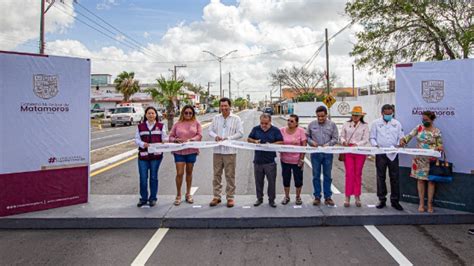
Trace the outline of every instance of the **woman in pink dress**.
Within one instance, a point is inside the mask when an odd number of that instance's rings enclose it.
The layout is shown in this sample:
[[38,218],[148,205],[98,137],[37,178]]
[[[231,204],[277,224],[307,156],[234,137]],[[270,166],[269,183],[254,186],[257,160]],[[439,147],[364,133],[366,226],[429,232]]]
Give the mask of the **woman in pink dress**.
[[[177,206],[181,204],[181,188],[182,186],[184,173],[186,172],[186,188],[185,201],[191,204],[194,202],[190,191],[191,191],[193,167],[199,153],[199,149],[191,148],[173,152],[176,166],[176,181],[177,195],[173,205]],[[181,143],[189,141],[201,141],[202,137],[202,129],[201,124],[197,121],[194,108],[190,105],[186,105],[182,109],[178,122],[172,127],[169,137],[170,142]]]
[[[301,193],[303,182],[304,153],[294,153],[282,152],[280,154],[285,197],[281,202],[284,206],[290,202],[290,197],[289,193],[290,191],[291,175],[293,173],[296,190],[296,205],[302,205]],[[298,126],[299,118],[296,114],[292,114],[287,121],[288,126],[280,129],[283,139],[284,144],[288,145],[307,146],[307,138],[304,129]]]

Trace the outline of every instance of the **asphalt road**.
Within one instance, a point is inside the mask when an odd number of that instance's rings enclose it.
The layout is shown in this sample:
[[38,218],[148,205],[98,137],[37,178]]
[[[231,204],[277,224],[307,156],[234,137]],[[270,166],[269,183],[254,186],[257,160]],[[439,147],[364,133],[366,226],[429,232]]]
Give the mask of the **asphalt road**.
[[[348,265],[352,264],[373,265],[396,265],[394,250],[385,248],[365,227],[357,226],[347,227],[327,227],[260,229],[218,229],[214,230],[174,229],[168,231],[146,259],[148,265]],[[152,241],[157,229],[135,230],[117,230],[0,230],[0,265],[129,265],[140,256]],[[376,227],[409,263],[416,265],[474,265],[474,236],[468,235],[467,230],[474,225],[435,225],[409,226],[380,226]],[[133,194],[138,196],[138,175],[136,159],[92,177],[91,189],[93,194]],[[195,166],[193,187],[197,187],[196,194],[212,195],[212,150],[203,149]],[[255,195],[252,160],[253,151],[239,151],[237,167],[237,194]],[[159,193],[163,195],[174,195],[176,191],[174,183],[174,164],[171,153],[166,155],[159,172]],[[363,192],[375,192],[375,174],[373,161],[366,161],[363,177]],[[258,113],[254,111],[245,111],[239,114],[244,122],[245,139],[253,126],[258,124]],[[344,178],[343,165],[335,159],[333,167],[334,186],[343,192]],[[134,127],[116,130],[122,135],[103,139],[97,143],[115,140],[133,138]],[[312,194],[311,170],[307,164],[304,170],[304,180],[303,193]],[[275,117],[274,124],[279,127],[286,123],[282,119]],[[277,183],[277,192],[283,193],[280,174]],[[207,128],[203,134],[207,140]],[[97,132],[97,137],[103,136]]]

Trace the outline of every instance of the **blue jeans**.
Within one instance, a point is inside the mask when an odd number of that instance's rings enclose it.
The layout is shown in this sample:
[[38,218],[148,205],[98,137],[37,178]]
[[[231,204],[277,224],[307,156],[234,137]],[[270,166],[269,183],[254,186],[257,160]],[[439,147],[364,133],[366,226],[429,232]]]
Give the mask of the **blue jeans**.
[[332,196],[331,186],[332,180],[331,175],[333,159],[333,154],[317,153],[312,153],[311,156],[312,170],[313,180],[312,178],[313,184],[313,188],[314,192],[313,194],[315,198],[321,198],[321,182],[320,178],[321,174],[321,165],[323,169],[323,182],[324,198],[326,199]]
[[[140,201],[146,202],[148,201],[157,200],[158,182],[158,170],[161,163],[162,159],[156,160],[142,160],[138,159],[138,163],[140,180],[140,197],[141,195]],[[147,182],[149,177],[150,189],[150,195],[148,198],[148,187]]]

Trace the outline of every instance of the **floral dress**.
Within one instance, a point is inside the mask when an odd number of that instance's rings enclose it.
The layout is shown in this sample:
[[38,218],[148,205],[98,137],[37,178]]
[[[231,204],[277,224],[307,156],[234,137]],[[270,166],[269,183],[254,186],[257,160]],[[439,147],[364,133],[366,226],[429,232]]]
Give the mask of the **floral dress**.
[[[441,131],[437,128],[433,128],[432,131],[428,131],[423,125],[417,125],[408,135],[403,138],[408,143],[415,136],[417,140],[417,148],[424,149],[435,149],[442,146]],[[410,176],[417,179],[424,180],[428,180],[429,169],[430,167],[430,161],[434,158],[425,156],[415,156],[412,162],[411,172]]]

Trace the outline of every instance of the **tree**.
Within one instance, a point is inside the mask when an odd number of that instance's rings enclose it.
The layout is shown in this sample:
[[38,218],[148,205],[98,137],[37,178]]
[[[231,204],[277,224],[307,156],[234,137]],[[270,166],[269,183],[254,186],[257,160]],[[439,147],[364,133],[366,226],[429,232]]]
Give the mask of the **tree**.
[[[281,85],[286,87],[290,89],[297,97],[302,94],[315,93],[316,88],[326,88],[326,76],[325,71],[309,70],[304,67],[299,67],[294,66],[290,68],[279,69],[275,72],[270,74],[270,78],[273,85]],[[330,87],[334,84],[337,78],[336,74],[330,74]]]
[[133,94],[137,93],[140,90],[139,81],[134,78],[134,72],[130,72],[122,71],[124,72],[120,73],[114,81],[115,87],[118,92],[122,93],[124,98],[123,99],[124,102],[128,102]]
[[208,94],[200,84],[195,84],[188,82],[184,82],[183,84],[183,88],[184,87],[190,91],[196,93],[194,94],[199,95],[200,103],[205,103],[205,101],[207,97]]
[[240,97],[234,100],[234,106],[235,106],[241,110],[247,108],[248,103],[247,99],[245,99],[241,97]]
[[355,0],[347,3],[345,11],[353,21],[361,25],[364,29],[356,34],[357,42],[354,46],[351,55],[356,57],[356,66],[361,67],[367,66],[381,73],[385,72],[391,68],[394,64],[405,61],[439,60],[467,58],[474,52],[474,28],[473,24],[474,10],[471,1],[448,0],[440,1],[432,1],[386,0],[376,1]]
[[181,89],[183,85],[183,81],[179,80],[178,81],[174,80],[167,80],[163,77],[158,78],[160,79],[156,79],[158,85],[154,88],[148,88],[146,91],[151,94],[152,98],[157,102],[165,106],[167,114],[168,130],[171,130],[174,122],[175,110],[175,104],[178,100],[178,96],[182,94]]

